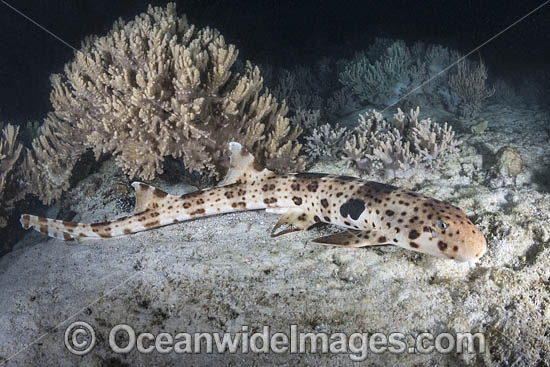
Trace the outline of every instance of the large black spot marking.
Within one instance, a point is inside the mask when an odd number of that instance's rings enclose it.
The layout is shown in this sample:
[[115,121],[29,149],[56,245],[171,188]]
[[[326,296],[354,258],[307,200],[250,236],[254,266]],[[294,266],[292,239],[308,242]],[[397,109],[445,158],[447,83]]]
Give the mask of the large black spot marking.
[[420,236],[419,232],[418,232],[414,229],[412,230],[411,230],[408,237],[412,240],[416,239]]
[[363,200],[355,199],[350,199],[340,207],[340,213],[345,219],[349,215],[352,219],[357,220],[365,209],[365,203]]
[[301,205],[302,203],[302,198],[300,197],[296,197],[296,196],[292,198],[292,199],[296,206],[297,205]]
[[310,182],[307,186],[308,191],[312,192],[316,192],[319,186],[319,183],[316,181]]
[[266,198],[264,199],[264,203],[269,205],[270,204],[276,203],[277,201],[277,199],[272,197],[273,198]]
[[275,185],[273,184],[265,184],[264,186],[263,184],[262,190],[265,191],[273,190],[275,189]]

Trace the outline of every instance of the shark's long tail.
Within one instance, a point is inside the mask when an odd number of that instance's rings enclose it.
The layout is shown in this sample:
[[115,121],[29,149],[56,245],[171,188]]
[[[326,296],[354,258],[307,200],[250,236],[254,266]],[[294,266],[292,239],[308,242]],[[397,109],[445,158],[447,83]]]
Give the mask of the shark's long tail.
[[[200,191],[181,196],[174,196],[153,187],[140,182],[134,182],[132,185],[136,192],[136,206],[133,215],[123,217],[112,221],[88,224],[64,221],[26,214],[21,216],[20,222],[25,229],[32,228],[48,236],[64,240],[91,238],[108,238],[126,235],[189,219],[205,213],[200,208],[196,208],[196,197],[200,196]],[[191,210],[192,206],[196,209]]]
[[19,220],[25,229],[32,228],[48,236],[64,240],[91,238],[108,238],[122,236],[166,225],[206,216],[240,211],[262,209],[267,207],[260,192],[247,189],[252,181],[258,181],[274,173],[256,164],[252,155],[248,152],[238,143],[230,143],[231,159],[230,168],[223,182],[223,186],[197,191],[179,196],[171,195],[163,191],[140,182],[136,182],[132,184],[136,192],[136,207],[133,215],[120,218],[113,221],[89,224],[64,221],[41,217],[24,213]]
[[72,222],[53,219],[27,214],[23,214],[20,219],[23,228],[27,229],[32,228],[48,236],[64,240],[68,240],[75,239],[80,240],[88,237],[93,238],[108,238],[118,236],[124,234],[124,228],[121,233],[118,229],[119,225],[113,232],[111,226],[118,222],[122,222],[129,217],[121,218],[113,222],[109,222],[89,224]]

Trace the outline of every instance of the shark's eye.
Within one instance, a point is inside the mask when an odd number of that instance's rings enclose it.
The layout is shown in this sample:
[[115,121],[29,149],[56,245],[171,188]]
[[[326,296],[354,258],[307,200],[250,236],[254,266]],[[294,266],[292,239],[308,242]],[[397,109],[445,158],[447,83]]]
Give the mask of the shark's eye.
[[439,229],[443,230],[447,229],[449,225],[446,223],[440,220],[438,220],[436,221],[436,225]]

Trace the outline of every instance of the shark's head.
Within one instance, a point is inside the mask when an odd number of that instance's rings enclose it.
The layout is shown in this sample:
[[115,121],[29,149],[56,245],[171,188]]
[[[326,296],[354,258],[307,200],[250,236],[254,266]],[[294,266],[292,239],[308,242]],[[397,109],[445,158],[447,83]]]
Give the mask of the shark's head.
[[390,185],[369,181],[362,185],[355,193],[355,197],[342,204],[340,211],[343,217],[350,221],[353,217],[349,218],[350,210],[358,216],[359,228],[372,237],[373,227],[377,237],[376,244],[390,243],[411,250],[461,262],[478,260],[486,251],[486,241],[484,236],[467,217],[465,213],[460,209],[447,203]]
[[424,198],[421,202],[419,210],[420,214],[420,219],[411,224],[409,231],[409,239],[411,247],[419,246],[414,249],[420,252],[427,253],[440,257],[452,259],[461,262],[478,260],[486,251],[486,240],[484,236],[467,217],[461,209],[441,201],[429,198]]

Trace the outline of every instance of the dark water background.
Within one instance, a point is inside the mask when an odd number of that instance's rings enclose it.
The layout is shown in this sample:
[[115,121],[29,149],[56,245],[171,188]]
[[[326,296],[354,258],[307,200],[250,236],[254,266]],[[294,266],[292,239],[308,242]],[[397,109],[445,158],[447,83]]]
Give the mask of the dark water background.
[[[243,57],[257,63],[268,63],[276,67],[289,67],[299,64],[313,64],[325,55],[338,58],[351,57],[355,51],[367,48],[376,37],[394,38],[412,42],[438,43],[465,53],[473,49],[543,3],[545,1],[429,1],[417,2],[401,0],[351,1],[248,1],[191,0],[177,2],[178,14],[185,13],[192,24],[202,27],[207,25],[219,29],[229,43],[235,44]],[[50,74],[62,71],[63,65],[73,57],[72,50],[0,2],[0,121],[20,124],[30,120],[41,121],[49,109]],[[149,3],[164,7],[167,1],[131,0],[110,1],[92,0],[58,0],[54,1],[8,0],[7,2],[73,46],[79,49],[81,40],[88,34],[106,34],[118,16],[128,20],[145,11]],[[500,36],[477,52],[486,62],[490,73],[519,84],[523,78],[534,78],[542,84],[546,93],[550,88],[550,75],[548,64],[550,53],[550,5],[546,5]]]

